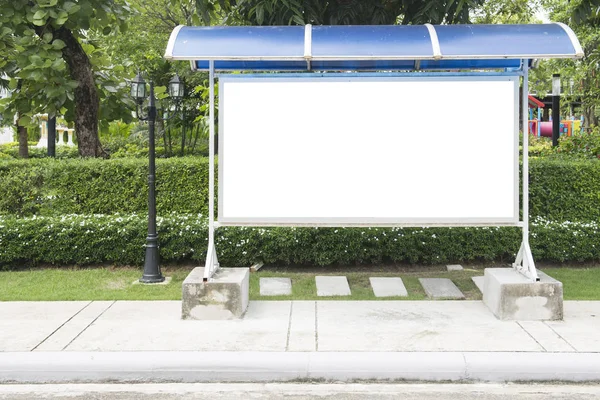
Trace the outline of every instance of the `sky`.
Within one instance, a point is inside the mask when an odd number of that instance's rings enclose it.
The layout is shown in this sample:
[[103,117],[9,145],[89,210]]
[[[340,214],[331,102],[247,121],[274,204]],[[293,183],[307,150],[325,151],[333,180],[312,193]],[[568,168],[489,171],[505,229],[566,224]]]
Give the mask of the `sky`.
[[548,13],[546,10],[540,9],[535,15],[536,19],[538,19],[545,23],[547,23],[551,22],[549,18]]

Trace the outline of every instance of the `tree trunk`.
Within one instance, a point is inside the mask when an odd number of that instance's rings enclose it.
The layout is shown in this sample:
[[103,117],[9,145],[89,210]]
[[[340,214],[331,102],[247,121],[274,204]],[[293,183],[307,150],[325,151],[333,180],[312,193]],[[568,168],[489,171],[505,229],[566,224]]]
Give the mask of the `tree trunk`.
[[28,134],[26,126],[22,126],[17,123],[18,140],[19,146],[19,157],[25,159],[29,158],[28,147]]
[[99,98],[96,87],[91,63],[87,55],[76,38],[71,31],[63,27],[61,27],[54,32],[56,37],[64,41],[66,45],[62,50],[63,57],[69,68],[70,74],[72,79],[78,82],[79,86],[74,90],[75,112],[75,131],[77,138],[79,153],[82,157],[95,157],[106,155],[101,147],[98,135],[98,124]]
[[584,128],[586,132],[590,132],[592,126],[597,126],[598,122],[598,120],[596,116],[595,115],[595,109],[593,106],[587,105],[583,107],[584,121]]

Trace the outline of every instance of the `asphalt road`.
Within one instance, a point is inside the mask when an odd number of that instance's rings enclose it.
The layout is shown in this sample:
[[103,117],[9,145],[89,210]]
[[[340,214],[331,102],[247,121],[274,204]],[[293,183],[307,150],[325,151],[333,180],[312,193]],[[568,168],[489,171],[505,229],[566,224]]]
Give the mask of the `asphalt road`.
[[389,400],[393,399],[412,400],[438,400],[442,399],[467,400],[500,400],[516,398],[520,400],[556,399],[600,399],[600,384],[582,385],[498,384],[317,384],[302,384],[139,384],[135,385],[117,384],[76,384],[54,385],[0,385],[0,399],[23,400],[37,399],[92,400],[135,400],[139,399],[150,400],[200,399],[221,400],[294,400],[307,399],[330,400]]

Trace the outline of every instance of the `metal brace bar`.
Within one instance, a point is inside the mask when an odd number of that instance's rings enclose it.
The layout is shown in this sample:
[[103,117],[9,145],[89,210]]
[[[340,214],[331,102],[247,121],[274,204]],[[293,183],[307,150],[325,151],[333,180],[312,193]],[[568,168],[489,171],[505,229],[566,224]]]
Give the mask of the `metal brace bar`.
[[209,205],[208,238],[208,246],[203,281],[209,281],[212,277],[219,267],[214,240],[214,233],[215,229],[214,218],[214,196],[215,171],[214,158],[214,136],[215,132],[214,119],[214,61],[210,59],[209,64],[209,137]]
[[304,49],[304,57],[306,61],[307,66],[307,70],[310,71],[312,67],[311,63],[312,55],[312,25],[310,24],[306,24],[305,26]]
[[209,243],[206,260],[203,281],[205,282],[209,281],[215,273],[219,268],[219,264],[214,243],[215,242]]
[[528,159],[528,76],[529,60],[522,60],[523,73],[522,98],[522,138],[523,142],[522,191],[522,214],[523,219],[522,234],[522,242],[513,267],[519,272],[528,278],[535,282],[540,280],[538,276],[529,243],[529,182]]

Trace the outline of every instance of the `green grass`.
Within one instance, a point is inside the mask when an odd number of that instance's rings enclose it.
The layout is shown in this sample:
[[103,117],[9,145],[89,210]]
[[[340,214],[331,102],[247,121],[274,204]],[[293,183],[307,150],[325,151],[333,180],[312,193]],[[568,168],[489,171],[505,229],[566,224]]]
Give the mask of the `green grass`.
[[544,268],[544,272],[563,283],[563,296],[565,300],[600,300],[600,268]]
[[[454,282],[469,300],[481,300],[481,294],[472,282],[471,277],[483,274],[483,270],[468,269],[458,272],[447,272],[439,268],[430,268],[413,271],[388,272],[376,268],[372,270],[364,269],[358,270],[349,268],[347,272],[339,271],[328,273],[319,272],[275,271],[265,269],[250,275],[250,300],[328,300],[422,300],[427,298],[417,279],[426,277],[449,278]],[[83,268],[61,269],[38,269],[22,271],[0,271],[0,301],[113,300],[181,300],[181,284],[191,269],[191,267],[163,268],[164,275],[172,277],[172,281],[166,285],[132,285],[142,274],[141,268]],[[564,283],[564,300],[600,300],[600,268],[545,268],[545,272]],[[346,275],[353,295],[342,297],[317,297],[314,275]],[[368,279],[376,276],[393,276],[402,278],[409,294],[408,297],[375,298]],[[291,296],[259,296],[259,277],[291,277],[293,292]]]
[[175,300],[181,298],[181,284],[190,271],[181,269],[163,270],[167,276],[172,276],[172,281],[166,285],[134,285],[132,284],[142,276],[142,270],[135,268],[88,268],[84,269],[45,269],[26,271],[6,271],[0,272],[0,301],[82,300]]

